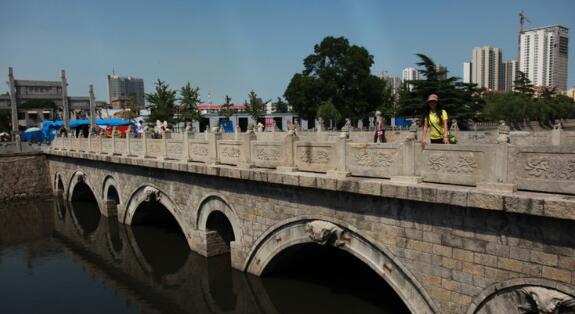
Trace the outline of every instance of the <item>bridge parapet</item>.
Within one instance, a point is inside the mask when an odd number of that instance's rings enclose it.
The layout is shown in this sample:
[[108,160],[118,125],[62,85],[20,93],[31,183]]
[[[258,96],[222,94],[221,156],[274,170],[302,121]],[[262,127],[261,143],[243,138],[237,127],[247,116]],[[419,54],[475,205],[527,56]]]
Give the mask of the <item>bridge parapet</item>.
[[325,173],[331,176],[342,177],[354,176],[390,179],[394,182],[426,182],[476,187],[482,190],[513,192],[517,189],[530,191],[575,194],[575,145],[544,145],[518,146],[507,143],[489,144],[428,145],[424,150],[411,138],[399,143],[362,143],[352,142],[344,136],[335,141],[311,141],[307,138],[302,140],[290,133],[283,138],[259,140],[253,133],[242,134],[240,139],[235,140],[223,139],[220,133],[208,133],[205,139],[194,139],[184,136],[168,139],[132,138],[56,138],[50,150],[55,150],[155,160],[171,160],[181,162],[197,162],[214,165],[220,164],[246,168],[258,167],[286,171]]

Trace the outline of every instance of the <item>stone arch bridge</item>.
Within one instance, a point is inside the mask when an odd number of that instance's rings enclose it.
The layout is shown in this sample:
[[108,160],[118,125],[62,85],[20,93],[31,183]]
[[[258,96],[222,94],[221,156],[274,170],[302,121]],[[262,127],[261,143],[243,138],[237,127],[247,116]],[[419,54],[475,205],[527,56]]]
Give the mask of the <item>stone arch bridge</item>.
[[392,288],[412,313],[469,313],[510,312],[526,305],[539,309],[575,308],[575,200],[567,194],[555,194],[535,192],[497,191],[470,186],[437,184],[418,181],[340,176],[337,171],[329,173],[299,172],[292,169],[265,169],[154,158],[141,158],[119,154],[105,154],[61,148],[46,152],[54,191],[71,200],[89,189],[95,197],[102,215],[114,217],[121,223],[132,224],[142,203],[159,202],[170,212],[186,237],[190,249],[207,257],[229,252],[233,268],[257,275],[264,275],[273,258],[291,246],[307,243],[332,246],[348,252],[369,266]]

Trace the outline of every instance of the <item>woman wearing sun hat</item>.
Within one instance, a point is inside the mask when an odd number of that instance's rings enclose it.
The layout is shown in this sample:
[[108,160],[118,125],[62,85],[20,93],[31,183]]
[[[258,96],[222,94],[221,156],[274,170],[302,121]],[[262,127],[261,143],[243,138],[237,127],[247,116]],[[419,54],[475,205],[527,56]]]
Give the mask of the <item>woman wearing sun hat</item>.
[[430,142],[433,144],[449,144],[448,133],[448,116],[446,111],[442,107],[436,94],[430,94],[428,97],[423,109],[424,114],[423,119],[424,120],[421,141],[422,148],[425,148],[427,131],[429,128],[430,134]]

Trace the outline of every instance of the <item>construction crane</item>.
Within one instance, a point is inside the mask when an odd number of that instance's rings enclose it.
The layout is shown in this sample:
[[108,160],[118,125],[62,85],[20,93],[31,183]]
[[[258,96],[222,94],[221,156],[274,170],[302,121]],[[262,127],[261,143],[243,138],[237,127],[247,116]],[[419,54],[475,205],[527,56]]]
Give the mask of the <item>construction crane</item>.
[[520,20],[520,33],[523,33],[524,31],[524,26],[525,22],[531,23],[531,22],[524,13],[522,10],[519,14]]

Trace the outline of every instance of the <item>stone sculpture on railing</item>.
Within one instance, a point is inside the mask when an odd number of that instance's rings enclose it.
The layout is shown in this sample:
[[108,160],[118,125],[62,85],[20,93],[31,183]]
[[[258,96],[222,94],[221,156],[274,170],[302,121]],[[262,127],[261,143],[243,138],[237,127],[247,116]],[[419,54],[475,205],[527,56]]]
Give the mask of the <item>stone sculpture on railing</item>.
[[500,144],[506,144],[510,142],[509,133],[510,135],[510,127],[506,124],[504,120],[500,120],[500,124],[498,128],[498,132],[497,143]]

